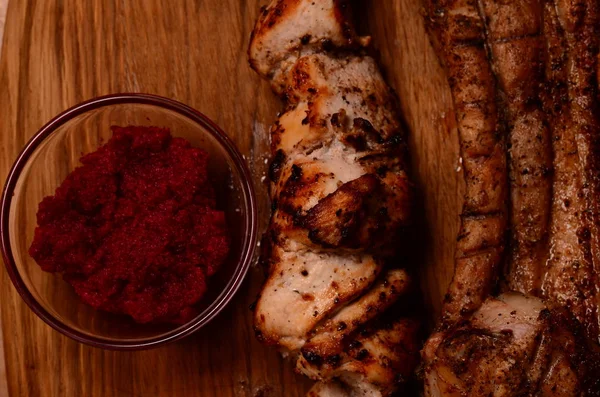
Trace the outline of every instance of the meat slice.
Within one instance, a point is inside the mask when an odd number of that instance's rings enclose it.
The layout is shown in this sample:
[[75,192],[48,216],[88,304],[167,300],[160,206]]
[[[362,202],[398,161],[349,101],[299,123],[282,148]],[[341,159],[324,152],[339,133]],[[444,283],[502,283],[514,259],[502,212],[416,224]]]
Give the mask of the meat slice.
[[[374,397],[387,396],[403,385],[405,381],[411,377],[418,360],[418,353],[419,345],[414,337],[418,327],[418,323],[411,319],[400,319],[389,325],[363,329],[349,345],[349,349],[333,359],[323,361],[315,360],[312,356],[303,354],[297,364],[297,369],[301,372],[316,380],[323,379],[334,379],[344,384],[346,389],[344,396],[363,396]],[[332,388],[337,391],[340,387],[317,385],[307,395],[323,397],[330,395]]]
[[499,118],[496,93],[496,85],[485,48],[484,26],[479,14],[477,0],[426,0],[425,5],[428,26],[439,56],[447,72],[453,99],[459,133],[462,160],[466,185],[466,193],[461,217],[462,221],[456,249],[456,260],[454,277],[449,287],[443,309],[443,324],[450,325],[476,310],[491,291],[504,250],[507,219],[508,185],[504,133]]
[[353,391],[344,385],[346,384],[336,381],[332,381],[327,383],[321,382],[316,383],[311,389],[307,395],[307,397],[356,397],[363,396],[368,393],[360,391],[356,392],[360,394],[349,394]]
[[[409,217],[410,190],[405,168],[405,144],[395,108],[389,105],[396,103],[393,94],[384,82],[373,60],[368,57],[349,55],[343,58],[321,54],[310,54],[298,59],[285,76],[285,93],[290,109],[282,115],[273,130],[272,149],[275,157],[271,169],[271,197],[276,206],[273,223],[278,232],[303,239],[304,243],[354,249],[374,245],[380,248],[393,241],[398,227],[407,224]],[[325,235],[338,241],[325,241]],[[352,202],[350,208],[343,205]],[[331,217],[323,216],[328,211]]]
[[[531,295],[510,292],[487,300],[471,315],[450,325],[446,323],[428,341],[423,351],[426,396],[591,396],[600,394],[600,359],[598,342],[598,244],[598,153],[597,52],[599,3],[595,0],[518,0],[502,1],[480,0],[476,3],[443,1],[461,6],[456,9],[434,8],[437,19],[452,18],[457,14],[470,16],[461,20],[460,32],[471,32],[483,22],[490,61],[498,82],[499,99],[510,135],[511,205],[512,246],[508,260],[507,288],[524,292]],[[472,300],[465,299],[456,311],[468,313],[472,310]],[[547,173],[551,158],[553,150],[554,177],[550,188]],[[466,240],[469,247],[478,247],[483,239],[470,236]],[[492,290],[493,279],[482,279],[480,290]],[[465,78],[479,79],[481,71],[471,71]],[[439,35],[433,34],[433,40],[440,43]],[[480,222],[477,230],[482,230],[484,223]],[[449,44],[441,43],[442,51]]]
[[317,358],[321,361],[328,361],[333,357],[343,352],[349,343],[348,341],[359,328],[383,313],[402,296],[406,296],[409,286],[409,279],[405,270],[397,269],[390,271],[365,294],[359,299],[349,304],[313,331],[313,335],[302,348],[302,354],[307,357]]
[[542,0],[518,0],[500,3],[492,0],[481,0],[482,11],[486,24],[486,37],[491,53],[491,63],[498,82],[498,88],[503,100],[509,133],[510,177],[511,197],[510,204],[511,248],[509,257],[507,286],[510,290],[537,295],[541,287],[541,280],[548,254],[548,233],[552,187],[552,151],[550,133],[539,93],[544,83],[542,66],[544,41],[542,33]]
[[425,396],[590,396],[599,391],[600,361],[597,346],[589,344],[581,327],[569,314],[561,309],[553,310],[546,308],[540,299],[512,293],[487,300],[473,316],[466,322],[431,338],[423,351],[424,359],[428,364],[425,369]]
[[375,280],[381,268],[370,255],[334,255],[327,253],[319,253],[290,245],[286,247],[274,246],[271,255],[271,260],[275,261],[255,307],[255,330],[260,340],[287,350],[294,351],[302,347],[308,338],[309,333],[318,323],[368,289]]
[[268,6],[263,7],[259,18],[252,33],[251,42],[248,52],[250,64],[254,70],[273,81],[277,81],[276,74],[285,73],[289,66],[294,64],[303,52],[321,52],[324,47],[356,47],[368,44],[369,38],[357,37],[349,20],[349,8],[345,0],[328,0],[315,2],[299,0],[287,0],[285,1],[274,1]]
[[[406,142],[399,121],[394,94],[384,81],[374,60],[362,48],[370,39],[357,37],[348,19],[349,5],[343,0],[276,0],[263,9],[253,33],[248,53],[251,66],[263,77],[269,80],[273,89],[287,104],[271,131],[273,157],[269,170],[272,207],[271,221],[266,234],[263,259],[268,268],[268,276],[255,306],[254,327],[259,339],[280,349],[297,361],[297,370],[323,383],[310,392],[315,395],[337,394],[387,396],[409,379],[418,359],[417,322],[399,316],[403,307],[394,304],[409,293],[409,279],[406,271],[387,268],[386,264],[402,244],[399,231],[410,224],[410,184],[406,171]],[[381,316],[389,316],[392,306],[399,310],[394,319],[383,321]]]
[[552,249],[543,283],[543,295],[554,304],[568,308],[586,328],[589,337],[598,339],[598,248],[597,244],[598,228],[598,190],[597,175],[598,165],[597,140],[600,133],[597,119],[598,115],[595,89],[597,85],[593,79],[596,56],[589,52],[594,50],[593,46],[587,46],[597,39],[590,37],[595,29],[590,20],[597,12],[597,6],[591,6],[595,1],[587,2],[565,1],[560,4],[547,4],[545,10],[548,62],[546,72],[549,83],[545,107],[552,116],[555,163],[554,194],[550,242]]

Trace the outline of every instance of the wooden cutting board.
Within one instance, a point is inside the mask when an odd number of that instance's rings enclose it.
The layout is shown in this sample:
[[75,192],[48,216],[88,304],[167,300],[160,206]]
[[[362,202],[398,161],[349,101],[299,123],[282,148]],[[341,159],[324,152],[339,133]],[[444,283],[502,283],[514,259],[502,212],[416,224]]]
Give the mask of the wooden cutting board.
[[[281,107],[268,88],[248,67],[245,52],[250,32],[263,0],[125,0],[10,0],[0,66],[0,181],[4,180],[15,157],[32,134],[55,114],[81,101],[103,94],[122,92],[147,92],[177,99],[205,113],[230,134],[253,167],[262,199],[261,218],[268,217],[264,187],[259,181],[264,169],[268,127]],[[231,305],[209,326],[182,341],[154,350],[142,352],[110,352],[83,346],[57,333],[30,312],[13,288],[5,271],[0,271],[0,297],[6,363],[10,396],[220,396],[302,396],[312,383],[294,373],[291,366],[274,351],[259,344],[253,336],[249,307],[262,280],[262,272],[254,268]],[[414,267],[424,290],[426,321],[434,319],[454,266],[452,259],[462,192],[455,127],[447,84],[427,38],[417,0],[360,0],[356,14],[363,31],[372,34],[387,78],[398,93],[410,136],[415,186],[420,195],[415,215],[417,243],[410,243],[415,255]]]

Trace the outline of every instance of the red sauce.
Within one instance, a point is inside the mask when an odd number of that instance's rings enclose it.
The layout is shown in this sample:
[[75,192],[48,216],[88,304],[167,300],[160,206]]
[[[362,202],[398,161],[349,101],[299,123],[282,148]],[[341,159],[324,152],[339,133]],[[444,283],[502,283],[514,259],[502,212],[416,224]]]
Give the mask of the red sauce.
[[216,209],[215,193],[208,179],[207,167],[208,153],[190,146],[187,140],[172,137],[168,128],[126,126],[112,127],[113,137],[96,151],[81,157],[82,166],[74,170],[57,189],[54,196],[47,197],[40,203],[37,215],[38,226],[29,253],[45,271],[61,273],[84,302],[98,309],[131,316],[136,322],[185,322],[197,314],[195,306],[206,291],[208,277],[214,274],[227,257],[229,249],[229,236],[223,212]]

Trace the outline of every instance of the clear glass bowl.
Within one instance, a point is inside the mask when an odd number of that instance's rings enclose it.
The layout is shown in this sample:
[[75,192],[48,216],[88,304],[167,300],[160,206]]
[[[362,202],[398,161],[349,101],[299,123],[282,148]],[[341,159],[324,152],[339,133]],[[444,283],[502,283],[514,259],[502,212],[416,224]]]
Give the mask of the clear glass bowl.
[[[0,218],[1,245],[5,264],[11,279],[22,298],[36,314],[52,327],[75,340],[101,348],[125,350],[143,349],[157,346],[189,335],[207,323],[223,309],[239,288],[248,270],[256,246],[257,228],[257,207],[250,173],[241,155],[227,135],[205,116],[190,107],[169,99],[145,94],[118,94],[97,98],[80,104],[60,114],[47,124],[30,140],[17,159],[9,175],[2,195]],[[173,135],[187,139],[196,147],[202,148],[210,154],[209,173],[217,192],[218,204],[225,213],[232,235],[231,252],[228,259],[208,283],[208,291],[200,303],[200,314],[185,325],[139,325],[126,317],[98,311],[81,302],[70,285],[63,281],[61,275],[44,272],[28,254],[34,233],[39,202],[46,196],[51,195],[73,169],[78,166],[81,155],[93,151],[110,138],[112,126],[140,125],[168,127]]]

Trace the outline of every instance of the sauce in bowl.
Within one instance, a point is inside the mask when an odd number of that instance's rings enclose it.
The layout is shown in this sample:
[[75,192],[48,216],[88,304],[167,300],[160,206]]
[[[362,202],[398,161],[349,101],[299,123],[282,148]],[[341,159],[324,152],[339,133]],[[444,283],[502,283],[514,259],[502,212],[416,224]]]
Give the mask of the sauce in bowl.
[[84,302],[98,309],[129,316],[139,323],[162,322],[185,323],[197,314],[195,306],[205,293],[209,279],[226,259],[230,249],[230,237],[223,212],[218,210],[214,191],[207,174],[208,154],[181,138],[173,138],[167,128],[130,126],[112,128],[113,136],[105,145],[81,158],[82,165],[69,174],[53,195],[45,198],[39,205],[35,235],[29,252],[44,271],[60,273]]

